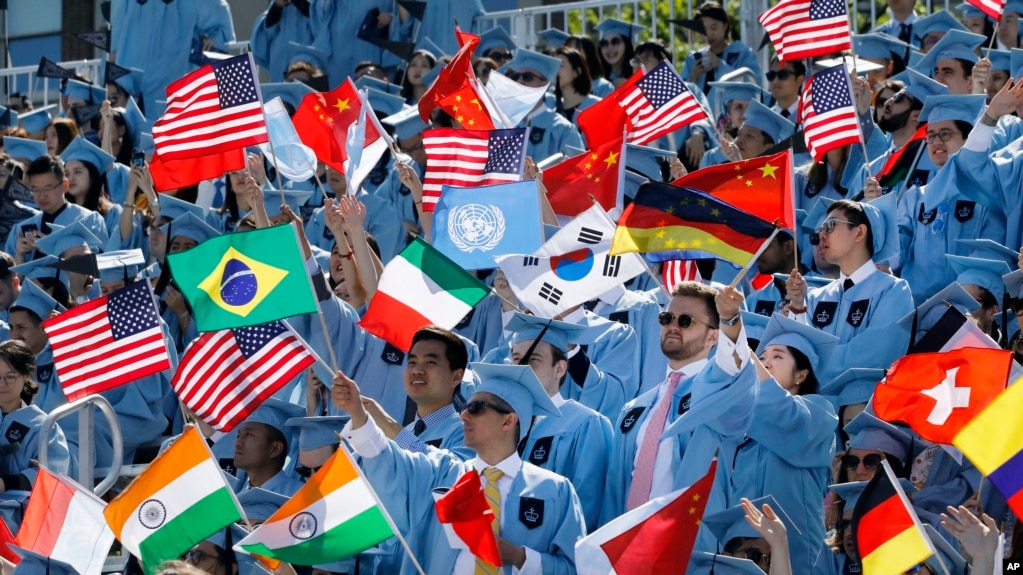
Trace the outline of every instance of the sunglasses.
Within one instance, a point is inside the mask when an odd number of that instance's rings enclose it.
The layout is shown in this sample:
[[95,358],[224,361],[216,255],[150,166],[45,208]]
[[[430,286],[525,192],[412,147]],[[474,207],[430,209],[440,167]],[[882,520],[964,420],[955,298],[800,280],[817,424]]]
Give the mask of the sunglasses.
[[704,323],[687,314],[682,314],[676,315],[670,312],[665,311],[658,314],[658,323],[662,326],[669,326],[676,321],[680,329],[686,329],[690,327],[695,323]]
[[899,104],[913,97],[908,93],[904,91],[899,91],[889,99],[893,104]]
[[754,563],[758,564],[762,561],[766,560],[766,564],[770,566],[771,554],[765,554],[757,548],[749,548],[747,549],[740,549],[733,554],[738,558],[746,558]]
[[511,80],[516,81],[522,80],[526,82],[531,82],[539,80],[544,82],[548,81],[543,76],[529,72],[524,72],[522,73],[513,73],[508,76]]
[[857,468],[861,461],[867,470],[875,470],[880,464],[882,460],[882,456],[879,454],[870,454],[865,456],[862,460],[858,457],[853,455],[844,455],[841,459],[842,465],[848,470],[854,470]]
[[601,48],[609,46],[609,45],[614,46],[619,46],[623,44],[623,40],[618,37],[612,37],[614,38],[600,40],[599,45]]
[[492,50],[486,55],[490,58],[494,60],[509,60],[513,58],[512,52],[508,51],[494,51]]
[[835,529],[838,531],[843,531],[850,527],[852,521],[843,519],[835,522]]
[[304,479],[308,479],[322,468],[322,466],[319,466],[311,468],[303,465],[298,465],[293,469],[298,475]]
[[471,416],[476,416],[483,412],[487,407],[501,414],[506,415],[511,413],[511,411],[504,408],[488,402],[480,400],[474,400],[469,402],[464,406],[463,411],[467,411]]
[[825,219],[815,232],[819,233],[825,233],[832,234],[837,223],[845,223],[851,226],[856,226],[853,222],[832,217]]
[[769,71],[766,73],[766,77],[769,82],[777,79],[783,81],[795,76],[795,73],[787,69],[783,69],[779,71]]

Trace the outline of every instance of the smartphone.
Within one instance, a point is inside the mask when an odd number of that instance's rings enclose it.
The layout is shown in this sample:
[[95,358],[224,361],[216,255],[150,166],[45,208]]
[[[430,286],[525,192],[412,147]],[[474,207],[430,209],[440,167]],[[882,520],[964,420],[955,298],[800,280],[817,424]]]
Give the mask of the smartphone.
[[27,223],[29,224],[24,224],[21,228],[22,235],[27,238],[36,238],[38,235],[38,228],[37,224],[31,223]]
[[145,153],[139,150],[135,150],[132,155],[131,162],[132,167],[143,167],[145,162]]

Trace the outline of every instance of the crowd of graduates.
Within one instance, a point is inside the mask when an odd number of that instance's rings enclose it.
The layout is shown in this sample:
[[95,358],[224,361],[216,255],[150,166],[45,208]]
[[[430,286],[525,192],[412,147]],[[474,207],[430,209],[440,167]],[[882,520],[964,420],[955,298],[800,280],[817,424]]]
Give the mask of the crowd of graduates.
[[[480,0],[429,0],[422,14],[378,0],[354,7],[336,0],[272,0],[250,34],[251,54],[270,79],[260,87],[265,102],[278,95],[293,114],[306,94],[329,91],[351,76],[396,142],[357,190],[350,190],[345,175],[321,164],[315,179],[284,182],[259,150],[250,150],[247,168],[186,188],[156,191],[149,169],[152,124],[163,113],[168,85],[236,38],[224,0],[123,1],[112,9],[110,60],[132,72],[103,85],[96,77],[68,80],[58,107],[33,108],[31,94],[12,94],[0,109],[3,252],[0,261],[0,514],[15,534],[36,473],[40,429],[46,413],[67,402],[42,321],[139,280],[152,282],[171,354],[176,360],[200,332],[164,258],[222,234],[293,222],[301,229],[307,272],[331,288],[317,294],[322,312],[288,319],[321,358],[336,357],[336,371],[316,363],[225,436],[197,420],[250,521],[265,521],[336,452],[343,437],[426,573],[498,573],[497,567],[451,546],[433,510],[432,490],[450,487],[464,471],[477,470],[492,502],[504,573],[575,573],[575,542],[630,510],[697,481],[717,456],[717,474],[687,573],[849,574],[862,570],[851,521],[857,498],[886,461],[899,479],[938,553],[907,573],[992,573],[999,532],[1006,536],[1005,558],[1023,558],[1023,531],[1005,499],[969,460],[873,413],[870,397],[892,363],[908,353],[940,350],[965,323],[1023,361],[1023,211],[1018,143],[1023,134],[1023,54],[1018,23],[1023,4],[1010,0],[998,27],[971,5],[924,15],[912,0],[892,0],[877,29],[853,37],[856,67],[850,81],[864,145],[840,147],[814,163],[802,140],[798,102],[814,63],[773,59],[765,72],[751,47],[736,39],[732,17],[717,2],[704,3],[690,22],[695,48],[675,67],[710,116],[646,146],[628,146],[623,187],[626,205],[645,181],[669,182],[690,171],[792,149],[797,227],[777,234],[745,277],[727,261],[695,260],[695,280],[660,285],[660,266],[552,319],[524,313],[502,272],[477,272],[494,290],[452,329],[423,328],[404,351],[358,325],[388,263],[416,235],[431,239],[432,214],[421,209],[428,160],[421,133],[431,127],[459,127],[456,119],[437,109],[428,123],[409,113],[458,48],[451,23],[481,35],[472,66],[482,84],[495,70],[529,88],[549,85],[549,95],[530,116],[525,179],[543,180],[543,167],[587,149],[577,116],[633,76],[674,58],[669,49],[637,25],[608,17],[580,36],[554,28],[539,33],[535,52],[500,27],[480,29]],[[105,392],[123,433],[123,464],[146,464],[180,432],[188,417],[171,388],[172,369]],[[90,440],[97,469],[115,464],[110,425],[98,417],[90,437],[80,437],[76,415],[60,421],[45,443],[49,470],[77,476],[80,442]],[[231,547],[246,533],[237,525],[198,544],[164,573],[267,573],[266,565]],[[326,566],[283,565],[277,572],[415,574],[412,557],[394,538],[368,551]],[[97,276],[58,264],[89,253],[97,255]],[[387,42],[415,44],[407,60],[380,46]],[[19,570],[38,574],[41,559],[30,556]],[[73,111],[98,105],[93,119]],[[51,572],[75,572],[50,561]]]

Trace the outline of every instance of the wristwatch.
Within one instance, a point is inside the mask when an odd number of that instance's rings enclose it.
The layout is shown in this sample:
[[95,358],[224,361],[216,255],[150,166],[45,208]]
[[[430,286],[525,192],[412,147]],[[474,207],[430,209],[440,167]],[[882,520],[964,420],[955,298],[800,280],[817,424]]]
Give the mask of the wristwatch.
[[721,319],[720,322],[721,325],[729,327],[732,327],[739,323],[741,319],[741,312],[729,319]]

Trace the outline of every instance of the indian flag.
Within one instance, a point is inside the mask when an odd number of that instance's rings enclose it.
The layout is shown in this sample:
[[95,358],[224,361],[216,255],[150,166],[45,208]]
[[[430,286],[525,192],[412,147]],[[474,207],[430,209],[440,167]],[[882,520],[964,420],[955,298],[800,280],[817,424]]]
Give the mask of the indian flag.
[[217,531],[241,519],[242,512],[218,465],[214,460],[205,441],[195,427],[189,427],[165,452],[161,454],[117,497],[104,509],[104,515],[115,536],[129,552],[141,558],[147,573],[153,573],[162,561],[175,558]]
[[253,532],[235,546],[253,554],[302,565],[324,564],[353,556],[395,535],[390,520],[372,488],[359,472],[343,444],[326,464],[283,506]]
[[381,276],[377,291],[359,325],[371,333],[406,351],[410,349],[413,335],[421,328],[431,324],[448,329],[452,328],[490,292],[481,281],[424,241],[418,237],[388,263]]

